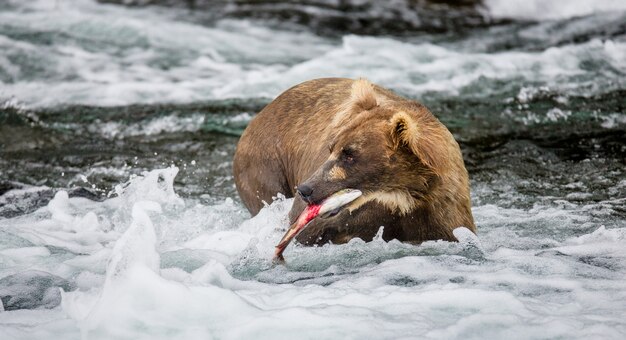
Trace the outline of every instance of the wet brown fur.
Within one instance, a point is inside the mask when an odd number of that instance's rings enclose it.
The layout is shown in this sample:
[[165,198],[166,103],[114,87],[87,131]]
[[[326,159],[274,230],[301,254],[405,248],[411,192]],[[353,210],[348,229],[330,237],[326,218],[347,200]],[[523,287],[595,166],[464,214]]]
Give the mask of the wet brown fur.
[[240,139],[234,159],[234,172],[236,185],[243,202],[254,215],[279,192],[288,197],[296,196],[290,215],[291,222],[295,220],[307,204],[296,194],[295,186],[305,183],[313,188],[312,201],[319,202],[340,189],[352,188],[362,190],[364,195],[334,217],[316,219],[296,238],[303,244],[344,243],[357,236],[369,242],[383,225],[383,239],[418,243],[433,239],[455,240],[452,229],[462,226],[476,232],[470,207],[469,186],[468,177],[458,145],[448,130],[421,104],[406,99],[362,79],[325,78],[308,81],[287,90],[262,110],[252,121]]

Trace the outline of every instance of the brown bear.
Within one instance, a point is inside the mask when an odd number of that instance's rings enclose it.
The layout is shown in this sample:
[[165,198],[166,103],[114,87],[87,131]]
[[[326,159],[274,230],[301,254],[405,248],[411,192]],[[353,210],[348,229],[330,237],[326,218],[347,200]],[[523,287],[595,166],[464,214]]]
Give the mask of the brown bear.
[[449,130],[422,104],[402,97],[362,79],[325,78],[308,81],[290,88],[265,107],[250,123],[239,141],[234,159],[234,177],[241,199],[252,215],[256,215],[263,206],[279,193],[295,198],[289,216],[292,224],[308,204],[317,204],[337,191],[348,188],[362,191],[363,195],[332,216],[315,218],[296,238],[300,243],[308,245],[328,243],[341,244],[357,237],[369,242],[383,226],[382,238],[387,241],[394,239],[417,244],[427,240],[456,240],[451,230],[462,226],[476,232],[471,210],[468,176],[459,147]]

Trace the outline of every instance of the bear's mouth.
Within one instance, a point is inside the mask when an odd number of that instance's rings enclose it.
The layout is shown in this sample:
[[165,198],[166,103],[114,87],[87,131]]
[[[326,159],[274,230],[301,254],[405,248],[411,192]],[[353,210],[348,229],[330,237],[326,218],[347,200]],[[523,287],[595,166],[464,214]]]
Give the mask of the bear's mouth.
[[362,191],[355,189],[342,189],[332,194],[326,198],[321,201],[318,205],[320,206],[319,212],[317,216],[324,218],[327,218],[335,215],[339,213],[342,209],[362,195]]
[[330,211],[323,214],[321,214],[317,217],[322,218],[327,218],[332,217],[338,214],[345,206],[340,206],[342,207],[338,207]]
[[275,260],[283,261],[282,253],[289,243],[295,237],[314,219],[319,216],[325,218],[336,215],[341,209],[361,196],[362,192],[355,189],[343,189],[331,195],[318,204],[310,204],[305,208],[296,221],[289,228],[279,243],[276,247],[275,256]]

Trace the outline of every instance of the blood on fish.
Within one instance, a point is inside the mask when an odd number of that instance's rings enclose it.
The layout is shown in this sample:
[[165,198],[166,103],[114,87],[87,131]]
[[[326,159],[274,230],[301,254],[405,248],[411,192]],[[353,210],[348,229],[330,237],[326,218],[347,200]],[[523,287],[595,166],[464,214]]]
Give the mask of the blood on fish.
[[282,253],[291,240],[306,225],[313,219],[318,216],[321,208],[321,204],[316,205],[308,205],[300,215],[294,224],[289,228],[287,232],[283,238],[276,247],[274,260],[278,262],[284,262],[284,258],[282,255]]
[[304,222],[305,224],[309,222],[313,219],[318,215],[321,208],[321,205],[308,205],[306,209],[306,214]]
[[351,189],[345,189],[337,192],[330,196],[321,203],[319,204],[310,204],[303,210],[297,219],[289,228],[281,240],[275,248],[275,252],[274,261],[280,263],[284,262],[283,252],[292,239],[314,219],[319,215],[340,207],[345,205],[362,195],[359,190]]

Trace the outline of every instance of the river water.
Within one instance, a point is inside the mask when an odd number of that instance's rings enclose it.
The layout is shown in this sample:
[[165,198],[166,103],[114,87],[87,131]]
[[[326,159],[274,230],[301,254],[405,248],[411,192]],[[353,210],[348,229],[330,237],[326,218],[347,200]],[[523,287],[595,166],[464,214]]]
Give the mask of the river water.
[[[0,302],[0,339],[61,338],[195,339],[284,338],[582,338],[624,339],[626,327],[626,5],[617,1],[574,1],[565,9],[546,1],[486,1],[480,12],[488,22],[452,31],[407,34],[361,35],[283,26],[269,19],[228,17],[207,21],[184,8],[130,7],[86,1],[15,1],[0,2]],[[363,77],[425,103],[450,129],[460,143],[471,178],[473,211],[479,236],[457,229],[459,243],[429,242],[416,246],[379,240],[309,248],[296,245],[286,249],[286,266],[271,265],[272,249],[284,232],[291,199],[279,197],[252,219],[237,197],[230,166],[237,139],[254,114],[281,92],[300,81],[324,76]]]

